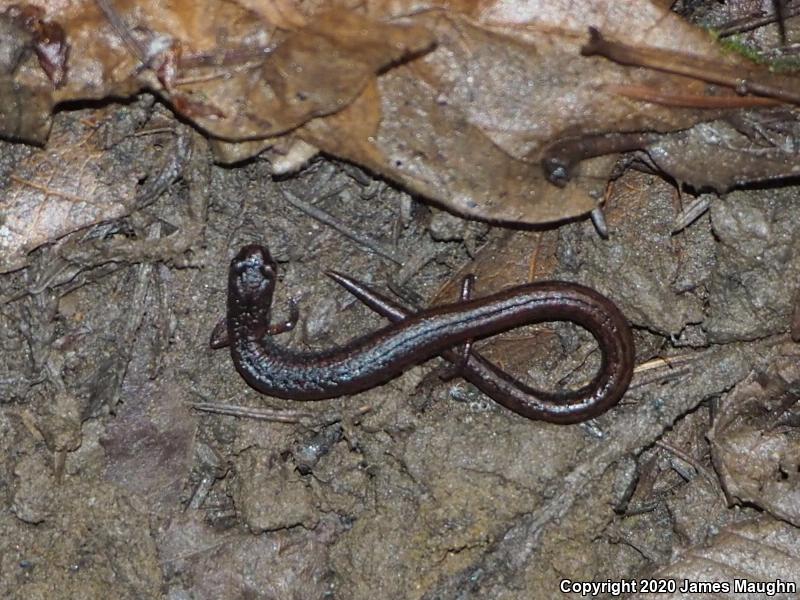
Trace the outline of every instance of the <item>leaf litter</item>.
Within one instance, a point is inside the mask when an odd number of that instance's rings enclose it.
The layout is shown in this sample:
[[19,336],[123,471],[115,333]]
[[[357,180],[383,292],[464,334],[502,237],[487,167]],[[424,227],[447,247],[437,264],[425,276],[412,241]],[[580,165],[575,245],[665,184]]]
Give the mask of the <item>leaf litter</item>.
[[[0,374],[4,400],[23,404],[3,412],[5,500],[13,509],[5,521],[9,538],[22,540],[1,568],[16,580],[35,563],[41,574],[20,584],[28,598],[58,589],[137,597],[168,581],[173,593],[183,593],[181,575],[206,597],[222,597],[258,581],[270,594],[321,597],[335,584],[355,598],[370,597],[379,579],[390,597],[514,597],[514,589],[558,589],[558,577],[653,573],[680,578],[746,576],[791,579],[798,557],[794,504],[797,462],[790,348],[778,343],[791,312],[789,283],[758,257],[796,257],[796,242],[775,219],[791,218],[790,200],[773,195],[739,215],[728,205],[710,199],[712,211],[670,238],[673,189],[644,175],[627,175],[606,189],[619,151],[692,187],[717,189],[794,175],[797,162],[796,108],[796,78],[753,66],[657,3],[563,2],[404,5],[374,2],[358,10],[298,7],[289,3],[191,3],[77,2],[66,5],[1,5],[0,124],[5,137],[44,145],[4,170],[3,223],[15,234],[4,239],[2,265],[15,289],[3,290],[3,350],[14,357]],[[82,107],[86,101],[128,98],[143,91],[155,92],[176,114],[208,136],[217,162],[238,163],[252,180],[297,170],[318,151],[351,161],[461,215],[506,223],[544,223],[584,214],[605,198],[612,240],[601,242],[590,226],[574,223],[554,232],[474,233],[486,246],[467,269],[481,271],[486,290],[538,276],[581,280],[611,295],[639,328],[639,355],[658,365],[649,380],[643,368],[625,405],[599,421],[605,442],[583,432],[521,421],[464,396],[468,412],[453,420],[453,399],[419,395],[412,372],[388,390],[365,395],[369,413],[327,435],[327,425],[241,424],[232,417],[187,423],[185,389],[242,394],[215,359],[200,357],[205,373],[187,375],[176,350],[206,337],[209,324],[182,305],[219,310],[221,292],[198,272],[145,268],[125,277],[124,265],[144,261],[190,266],[193,255],[225,269],[219,257],[240,242],[264,237],[263,213],[286,261],[288,285],[301,290],[320,270],[324,247],[340,261],[352,254],[329,232],[304,222],[314,237],[298,234],[276,198],[251,200],[252,190],[222,174],[196,177],[204,146],[146,101],[140,117],[125,123],[126,106]],[[133,540],[134,563],[110,561],[110,574],[84,562],[81,579],[48,578],[28,523],[64,540],[58,552],[73,557],[96,541],[91,532],[66,528],[62,517],[94,493],[69,483],[95,477],[102,521],[122,509],[130,517],[103,545]],[[555,327],[506,340],[489,350],[502,357],[532,356],[555,385],[591,362],[591,350],[576,332]],[[771,286],[766,318],[753,325],[739,308],[759,299],[737,281],[733,222],[768,246],[746,257],[750,276]],[[458,236],[440,246],[411,237],[414,259],[437,281],[467,259]],[[352,190],[334,198],[377,237],[397,192],[376,207]],[[225,457],[210,470],[191,464],[191,451],[205,446]],[[211,194],[220,222],[203,239],[204,194]],[[92,294],[124,299],[107,324]],[[313,464],[299,462],[322,437],[336,440]],[[328,331],[343,311],[321,312],[309,330]],[[117,348],[104,329],[116,330],[143,352]],[[699,526],[695,506],[713,506],[713,527]],[[193,199],[183,215],[157,198],[187,199]],[[696,60],[694,73],[677,68],[689,47]],[[717,472],[732,511],[709,486]],[[212,585],[207,572],[227,572],[240,575]],[[136,572],[139,583],[112,583],[119,574]],[[145,523],[152,513],[170,524],[162,530]],[[725,73],[747,73],[745,85],[733,85]],[[229,529],[242,519],[259,537]],[[155,140],[137,159],[135,139]],[[709,397],[721,398],[718,416],[705,407]],[[787,363],[776,374],[770,364],[785,354]],[[665,550],[683,545],[689,549],[673,559]],[[262,151],[273,167],[250,160]],[[114,426],[94,427],[112,412]],[[379,258],[367,272],[386,273]],[[687,354],[661,358],[677,345]],[[412,218],[402,236],[422,227]],[[181,514],[181,504],[207,511]],[[564,347],[570,360],[551,358]],[[772,558],[747,562],[756,553]]]
[[[306,12],[287,3],[256,5],[217,2],[159,4],[85,1],[57,7],[24,5],[26,30],[35,32],[6,51],[5,79],[13,88],[8,100],[20,109],[22,98],[36,98],[49,89],[49,104],[126,96],[147,89],[157,92],[177,113],[214,138],[218,161],[239,162],[266,148],[289,154],[295,145],[304,144],[357,163],[463,215],[511,223],[545,223],[584,214],[596,206],[614,162],[578,148],[571,161],[582,164],[564,190],[553,187],[541,167],[551,144],[577,136],[642,132],[668,134],[769,100],[798,101],[798,86],[791,76],[780,76],[725,50],[708,34],[655,2],[640,0],[621,9],[616,2],[595,0],[577,12],[572,2],[495,3],[463,6],[368,4],[366,10],[313,8]],[[734,182],[704,180],[706,170],[681,159],[682,153],[661,144],[657,152],[673,158],[655,162],[668,173],[679,172],[681,181],[699,188],[711,184],[723,191]],[[6,114],[6,135],[41,142],[51,116],[40,111],[19,110]],[[779,147],[760,173],[750,172],[750,179],[795,175],[796,149]],[[64,35],[54,36],[66,49],[42,51],[42,35],[57,28]],[[3,13],[7,27],[20,27],[17,5],[8,5]],[[691,141],[706,150],[717,142],[705,139]],[[599,153],[616,154],[613,142]]]

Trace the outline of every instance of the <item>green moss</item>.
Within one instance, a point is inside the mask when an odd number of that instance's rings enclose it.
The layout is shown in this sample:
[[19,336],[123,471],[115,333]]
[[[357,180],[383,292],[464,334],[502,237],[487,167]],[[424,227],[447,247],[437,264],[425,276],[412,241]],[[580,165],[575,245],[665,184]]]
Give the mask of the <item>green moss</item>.
[[758,64],[766,66],[773,72],[782,73],[794,72],[800,70],[800,57],[782,57],[768,60],[754,47],[746,43],[740,35],[736,35],[720,37],[718,33],[710,29],[709,32],[718,42],[723,49],[727,51],[744,57]]
[[735,35],[722,38],[716,36],[719,43],[725,50],[745,57],[756,63],[763,64],[767,64],[767,63],[757,49],[754,48],[748,45],[742,40],[740,36]]

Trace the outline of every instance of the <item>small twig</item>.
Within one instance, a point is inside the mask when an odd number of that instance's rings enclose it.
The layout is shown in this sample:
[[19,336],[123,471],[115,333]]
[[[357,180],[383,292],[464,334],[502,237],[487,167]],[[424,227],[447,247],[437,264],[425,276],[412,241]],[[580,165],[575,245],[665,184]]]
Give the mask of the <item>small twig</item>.
[[[691,373],[691,369],[688,367],[672,370],[666,373],[656,374],[650,377],[637,377],[629,387],[629,391],[631,391],[656,384],[664,383],[678,379]],[[623,398],[623,403],[627,403],[627,399]]]
[[331,227],[343,235],[364,246],[383,257],[401,266],[403,262],[397,258],[393,252],[385,248],[379,243],[356,230],[343,223],[325,211],[298,198],[284,189],[280,189],[280,192],[291,205],[307,214],[318,221]]
[[639,67],[643,67],[680,75],[732,88],[741,95],[749,93],[778,99],[793,104],[800,104],[800,88],[796,79],[769,73],[764,69],[756,71],[724,64],[720,62],[704,59],[694,55],[651,47],[638,47],[607,40],[597,28],[589,27],[590,41],[580,49],[583,56],[602,56],[620,64]]
[[357,409],[350,415],[343,415],[339,413],[331,413],[318,415],[305,411],[272,409],[268,408],[255,408],[206,401],[202,402],[189,402],[188,405],[195,410],[211,413],[273,422],[309,424],[312,419],[314,427],[330,425],[354,417],[364,415],[372,410],[371,406],[363,405]]
[[686,228],[703,215],[709,209],[710,203],[707,194],[697,198],[682,210],[680,214],[676,218],[676,223],[672,231],[672,235],[678,233]]
[[148,66],[148,61],[146,52],[142,45],[131,34],[128,28],[122,20],[118,13],[109,0],[94,0],[119,37],[125,44],[136,59],[140,62],[142,66]]
[[680,366],[697,360],[702,357],[696,353],[692,353],[673,356],[655,358],[639,365],[635,369],[635,373],[640,373],[665,368],[675,369]]
[[785,23],[787,16],[788,7],[787,6],[787,0],[772,0],[775,10],[779,34],[780,40],[782,45],[785,45],[787,40],[787,33]]
[[722,95],[716,96],[697,94],[681,94],[650,87],[637,85],[607,84],[601,88],[605,91],[632,99],[666,106],[675,107],[709,109],[713,110],[765,106],[775,106],[781,104],[779,100],[757,96]]
[[298,423],[302,421],[314,417],[313,413],[303,411],[289,410],[282,410],[263,408],[255,408],[211,402],[189,402],[189,406],[194,409],[199,411],[258,420],[287,423]]
[[608,228],[602,208],[598,206],[593,209],[590,213],[591,220],[599,236],[603,239],[609,239],[609,233]]
[[[785,19],[800,15],[800,6],[796,5],[786,5],[781,2],[778,6],[778,10],[773,14],[765,14],[761,11],[733,20],[716,30],[719,37],[725,37],[739,33],[747,32],[762,26],[778,22],[779,27],[783,27],[782,23]],[[785,43],[785,29],[782,35],[782,43]]]
[[694,458],[681,450],[661,440],[656,440],[655,445],[667,451],[689,465],[709,483],[713,489],[721,499],[726,506],[728,502],[723,491],[719,485],[718,479],[707,469]]
[[800,53],[800,43],[794,43],[781,47],[773,48],[765,50],[763,53],[765,60],[781,58],[788,58],[796,56]]

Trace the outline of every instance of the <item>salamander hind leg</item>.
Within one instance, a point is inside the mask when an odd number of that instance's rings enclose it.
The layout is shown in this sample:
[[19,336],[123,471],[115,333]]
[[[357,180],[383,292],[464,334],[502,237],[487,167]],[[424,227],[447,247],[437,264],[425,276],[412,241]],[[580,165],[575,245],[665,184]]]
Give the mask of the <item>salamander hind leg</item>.
[[[461,357],[457,362],[452,363],[441,372],[440,376],[442,380],[448,381],[461,375],[471,353],[473,341],[474,340],[470,339],[465,342],[465,344],[457,350]],[[460,297],[460,301],[467,301],[471,299],[476,278],[474,274],[470,273],[464,277],[461,284]]]

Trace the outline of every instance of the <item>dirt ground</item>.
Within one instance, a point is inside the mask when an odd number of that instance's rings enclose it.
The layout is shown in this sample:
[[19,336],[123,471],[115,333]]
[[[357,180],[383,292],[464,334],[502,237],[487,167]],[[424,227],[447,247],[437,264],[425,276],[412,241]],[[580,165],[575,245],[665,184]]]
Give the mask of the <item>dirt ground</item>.
[[[753,583],[800,582],[800,345],[800,210],[797,178],[746,186],[724,195],[692,193],[660,175],[627,169],[609,183],[604,209],[606,236],[587,217],[552,227],[496,227],[454,216],[348,163],[319,155],[296,173],[274,178],[268,160],[258,157],[230,166],[214,165],[206,138],[146,93],[126,102],[71,106],[57,112],[49,145],[75,150],[89,136],[96,151],[81,166],[98,182],[97,195],[118,211],[100,223],[44,245],[23,259],[26,267],[0,275],[0,597],[23,600],[74,598],[439,600],[557,598],[758,598],[770,593]],[[211,350],[208,338],[225,311],[227,267],[239,247],[249,243],[268,245],[280,268],[275,308],[281,317],[296,298],[302,315],[296,329],[277,338],[292,349],[328,349],[386,324],[323,274],[335,268],[418,307],[453,301],[465,273],[477,274],[476,297],[531,280],[559,279],[591,286],[615,301],[634,328],[637,366],[631,387],[618,406],[590,422],[566,426],[528,420],[498,405],[462,380],[442,378],[444,361],[432,359],[382,386],[351,397],[304,403],[267,397],[246,386],[225,350]],[[544,389],[578,386],[589,379],[601,362],[593,338],[575,325],[549,322],[478,343],[477,350]],[[33,146],[0,141],[0,212],[9,187],[43,164]],[[45,165],[52,179],[74,175],[60,170],[57,151]],[[772,598],[799,598],[798,592],[776,587]],[[116,189],[134,190],[129,199],[115,196]]]
[[[751,578],[792,580],[800,570],[797,539],[798,449],[796,428],[797,347],[788,337],[800,268],[797,186],[781,185],[701,198],[710,208],[687,227],[673,231],[682,204],[672,183],[632,170],[615,182],[606,210],[608,240],[586,219],[543,231],[515,231],[462,220],[417,201],[352,166],[319,158],[297,175],[274,182],[262,160],[231,168],[211,167],[202,137],[173,121],[170,133],[115,146],[116,160],[161,163],[177,153],[176,136],[189,149],[157,197],[125,220],[101,227],[92,238],[39,249],[27,269],[2,276],[0,457],[2,597],[13,598],[433,598],[559,597],[561,581],[604,581],[647,576],[689,578],[708,548],[733,558],[744,551],[727,535],[781,555]],[[300,298],[301,325],[284,339],[295,348],[325,348],[382,324],[322,273],[333,267],[425,304],[462,269],[494,263],[495,271],[535,262],[548,276],[592,285],[617,303],[635,327],[638,371],[621,405],[590,423],[570,427],[530,421],[498,406],[460,380],[441,381],[435,360],[413,369],[397,380],[354,397],[304,404],[260,396],[237,376],[227,352],[208,349],[209,334],[224,311],[227,262],[243,243],[268,243],[282,270],[276,307]],[[485,349],[551,388],[587,378],[599,362],[591,337],[575,327],[550,324]],[[289,203],[299,197],[364,236],[383,256]],[[132,109],[165,112],[153,104],[109,108],[123,130]],[[6,173],[31,150],[3,144]],[[262,412],[260,418],[219,414],[220,404]],[[61,115],[67,127],[87,116],[79,111]],[[477,295],[491,290],[492,278],[478,279]],[[719,559],[708,577],[725,578]]]

